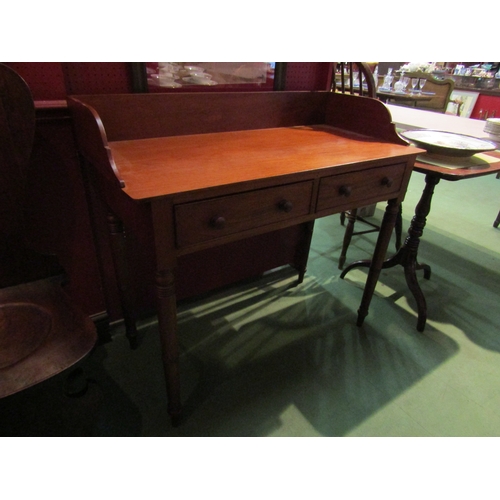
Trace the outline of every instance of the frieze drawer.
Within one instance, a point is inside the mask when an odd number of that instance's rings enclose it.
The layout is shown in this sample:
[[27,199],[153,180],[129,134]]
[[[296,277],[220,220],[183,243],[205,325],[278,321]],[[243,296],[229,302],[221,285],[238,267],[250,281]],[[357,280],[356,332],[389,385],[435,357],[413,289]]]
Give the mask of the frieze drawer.
[[311,210],[311,199],[313,188],[312,180],[283,186],[268,188],[195,202],[175,205],[175,217],[177,246],[182,247],[214,239],[309,214]]
[[405,170],[405,164],[396,164],[357,172],[331,176],[321,179],[318,197],[317,210],[319,212],[337,207],[342,207],[346,206],[353,208],[358,206],[365,201],[376,198],[382,199],[389,199],[390,195],[399,193]]

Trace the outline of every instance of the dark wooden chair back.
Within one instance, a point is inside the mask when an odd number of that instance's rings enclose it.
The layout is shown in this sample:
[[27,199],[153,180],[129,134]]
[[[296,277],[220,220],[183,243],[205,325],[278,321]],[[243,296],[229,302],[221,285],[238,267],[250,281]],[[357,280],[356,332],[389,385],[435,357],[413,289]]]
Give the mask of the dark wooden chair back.
[[7,240],[14,241],[22,240],[23,223],[22,212],[24,188],[26,177],[26,169],[28,165],[34,140],[35,124],[35,112],[33,100],[29,89],[25,82],[11,69],[4,65],[0,65],[0,248],[5,246]]
[[23,215],[25,184],[35,133],[35,107],[29,88],[22,78],[8,66],[0,64],[0,397],[5,397],[42,381],[72,366],[92,349],[97,339],[95,328],[89,318],[73,306],[61,287],[63,273],[55,257],[42,255],[29,248],[26,243]]
[[332,84],[331,89],[332,91],[376,98],[376,84],[372,73],[367,63],[363,62],[342,62],[333,64],[332,77]]
[[[366,62],[341,62],[343,63],[333,63],[331,91],[368,97],[377,98],[376,92],[379,86]],[[341,225],[345,225],[345,221],[347,218],[347,224],[338,265],[339,269],[342,269],[345,263],[348,249],[352,236],[380,231],[380,226],[369,221],[359,215],[364,212],[370,213],[375,210],[375,205],[371,206],[353,208],[340,214]],[[396,230],[396,249],[401,245],[401,215],[399,212]],[[369,229],[354,232],[354,226],[357,221],[362,222],[369,226]]]

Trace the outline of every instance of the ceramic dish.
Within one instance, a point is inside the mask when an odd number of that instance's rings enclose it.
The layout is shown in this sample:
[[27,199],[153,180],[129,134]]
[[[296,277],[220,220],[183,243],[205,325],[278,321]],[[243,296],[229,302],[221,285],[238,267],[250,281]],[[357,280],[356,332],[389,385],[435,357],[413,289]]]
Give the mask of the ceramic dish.
[[495,150],[496,146],[494,143],[473,137],[459,134],[433,130],[413,130],[401,132],[401,135],[418,147],[425,149],[430,153],[458,157],[467,157],[482,152]]

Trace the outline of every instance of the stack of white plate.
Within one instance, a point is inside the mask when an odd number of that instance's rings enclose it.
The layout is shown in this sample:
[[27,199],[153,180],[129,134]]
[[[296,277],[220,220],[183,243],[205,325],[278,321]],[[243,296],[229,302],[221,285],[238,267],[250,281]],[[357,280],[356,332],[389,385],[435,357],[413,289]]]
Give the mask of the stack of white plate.
[[486,122],[484,129],[484,131],[488,134],[490,138],[494,140],[497,144],[500,143],[500,118],[489,118]]

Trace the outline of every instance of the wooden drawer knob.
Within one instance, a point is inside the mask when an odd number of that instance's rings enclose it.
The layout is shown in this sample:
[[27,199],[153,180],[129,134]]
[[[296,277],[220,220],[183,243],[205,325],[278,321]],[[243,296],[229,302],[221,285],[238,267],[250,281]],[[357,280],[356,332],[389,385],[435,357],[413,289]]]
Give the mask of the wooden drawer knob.
[[344,185],[339,188],[339,193],[341,196],[348,197],[351,195],[352,191],[352,190],[351,186],[345,185]]
[[381,182],[382,185],[387,187],[391,187],[393,183],[393,179],[389,177],[384,177]]
[[282,200],[279,204],[279,209],[285,212],[290,212],[293,208],[293,204],[291,201],[287,200]]
[[216,229],[221,229],[225,227],[226,222],[225,218],[221,216],[215,216],[210,219],[210,226]]

